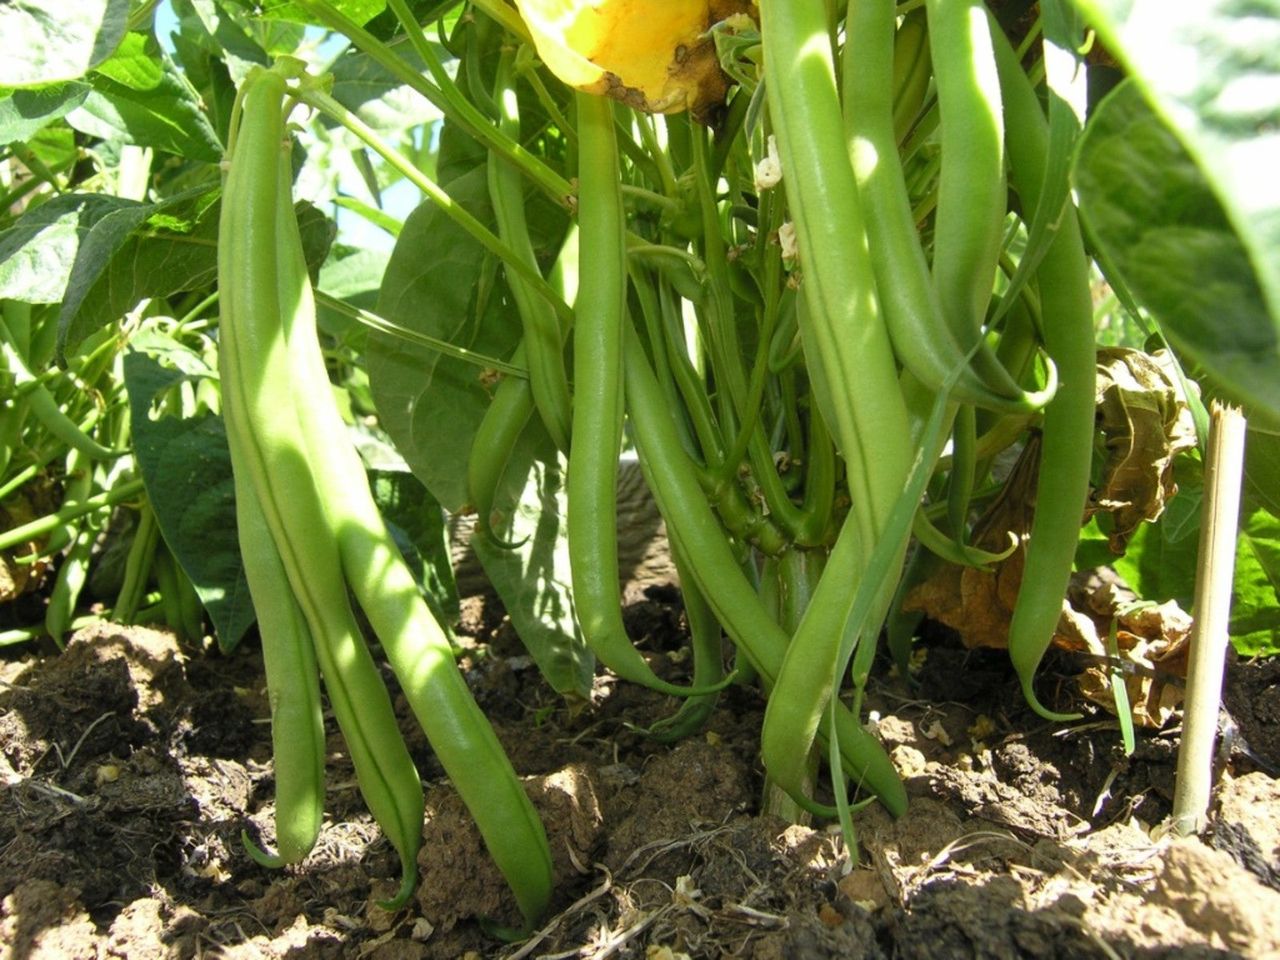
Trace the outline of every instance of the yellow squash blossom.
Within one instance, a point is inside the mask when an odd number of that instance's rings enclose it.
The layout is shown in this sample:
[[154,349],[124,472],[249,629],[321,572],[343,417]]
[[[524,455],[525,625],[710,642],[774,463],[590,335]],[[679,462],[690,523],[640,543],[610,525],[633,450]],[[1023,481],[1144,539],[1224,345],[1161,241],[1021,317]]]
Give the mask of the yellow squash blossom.
[[720,69],[709,28],[726,17],[751,10],[752,0],[517,0],[516,4],[531,33],[540,58],[561,81],[577,89],[608,96],[648,112],[675,113],[688,109],[701,119],[723,102],[730,82]]

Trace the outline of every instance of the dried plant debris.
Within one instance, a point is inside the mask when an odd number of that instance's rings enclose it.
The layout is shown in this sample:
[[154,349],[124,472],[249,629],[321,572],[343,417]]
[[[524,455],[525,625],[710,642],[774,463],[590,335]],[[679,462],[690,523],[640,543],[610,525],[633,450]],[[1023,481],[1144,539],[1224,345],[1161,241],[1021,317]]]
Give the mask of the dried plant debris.
[[1024,446],[1002,488],[974,525],[971,537],[972,545],[980,550],[999,552],[1006,548],[1012,535],[1020,545],[1005,560],[987,569],[956,565],[939,561],[933,574],[908,594],[903,603],[905,610],[923,612],[926,616],[955,630],[967,648],[1007,648],[1009,626],[1022,578],[1026,544],[1033,517],[1040,444],[1038,435],[1033,434]]
[[[1085,654],[1095,663],[1078,676],[1079,689],[1086,698],[1111,712],[1115,712],[1115,699],[1111,685],[1113,672],[1119,671],[1123,676],[1134,721],[1137,725],[1151,729],[1163,728],[1180,704],[1187,665],[1191,619],[1174,601],[1158,605],[1137,603],[1117,608],[1104,618],[1070,607],[1060,624],[1054,641],[1057,645]],[[1112,617],[1115,625],[1115,648],[1107,649]]]
[[1099,349],[1097,367],[1097,418],[1105,443],[1106,456],[1099,483],[1091,497],[1091,511],[1111,514],[1110,549],[1120,555],[1140,523],[1157,519],[1177,489],[1172,476],[1175,456],[1196,446],[1195,428],[1191,413],[1170,370],[1171,359],[1166,350],[1151,354],[1119,347]]
[[[1126,348],[1104,348],[1098,352],[1097,415],[1100,448],[1106,452],[1084,518],[1103,513],[1111,550],[1121,554],[1139,524],[1159,518],[1176,489],[1172,467],[1175,457],[1196,445],[1194,424],[1163,350],[1152,355]],[[1113,667],[1124,672],[1137,723],[1151,728],[1163,725],[1180,702],[1190,618],[1174,604],[1147,606],[1112,576],[1091,591],[1075,589],[1065,601],[1054,644],[1094,659],[1098,663],[1080,678],[1085,697],[1114,710],[1109,674]],[[936,571],[908,595],[903,605],[955,630],[967,648],[1005,648],[1023,569],[1026,545],[1034,514],[1039,455],[1039,438],[1033,434],[1021,451],[1002,488],[973,526],[972,541],[977,548],[997,552],[1013,537],[1020,546],[1007,558],[989,568],[963,567],[938,561]],[[1114,619],[1117,650],[1108,649],[1107,639]]]

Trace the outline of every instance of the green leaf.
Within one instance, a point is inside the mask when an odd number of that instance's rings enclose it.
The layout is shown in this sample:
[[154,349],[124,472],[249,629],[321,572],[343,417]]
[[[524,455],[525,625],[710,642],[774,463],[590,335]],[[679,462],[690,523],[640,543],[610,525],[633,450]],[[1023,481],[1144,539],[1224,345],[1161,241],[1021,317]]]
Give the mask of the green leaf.
[[1263,509],[1256,509],[1242,518],[1237,550],[1230,632],[1233,644],[1238,653],[1247,656],[1280,654],[1280,519]]
[[[1186,611],[1193,612],[1203,489],[1199,462],[1193,458],[1180,458],[1176,464],[1179,493],[1170,500],[1164,516],[1155,524],[1142,523],[1123,556],[1113,561],[1114,568],[1142,598],[1158,602],[1176,600]],[[1236,551],[1232,610],[1229,629],[1235,649],[1243,655],[1280,652],[1280,521],[1262,505],[1249,484],[1245,492]],[[1248,441],[1252,443],[1257,435],[1251,434]]]
[[1076,0],[1110,50],[1123,61],[1156,111],[1164,118],[1203,171],[1256,270],[1273,325],[1273,341],[1280,328],[1280,196],[1275,172],[1280,168],[1280,0],[1200,0],[1170,3],[1165,0]]
[[127,34],[114,55],[98,67],[96,73],[128,88],[139,91],[154,90],[160,86],[164,78],[164,67],[160,57],[160,49],[154,38],[148,34],[135,32]]
[[[507,521],[496,531],[505,541],[522,543],[515,550],[499,548],[483,537],[473,538],[472,546],[521,640],[552,689],[566,697],[589,700],[596,661],[578,629],[572,606],[568,545],[565,523],[567,505],[563,485],[565,464],[538,423],[530,427],[543,437],[539,449],[544,459],[533,459],[532,451],[516,453],[507,470],[507,481],[517,477],[515,496],[503,498],[514,504],[501,511]],[[519,477],[528,478],[520,490]]]
[[[335,245],[320,271],[318,287],[326,293],[354,306],[370,310],[376,309],[378,293],[389,257],[387,253],[378,250],[341,247]],[[346,315],[321,303],[318,307],[318,322],[324,332],[352,344],[363,344],[366,339],[365,328]]]
[[30,139],[26,144],[38,161],[48,169],[63,175],[69,174],[77,162],[83,159],[83,153],[76,143],[76,134],[64,122],[45,126]]
[[1280,517],[1280,436],[1250,430],[1248,434],[1246,444],[1245,489],[1246,499]]
[[1269,314],[1249,255],[1199,168],[1161,119],[1152,112],[1131,81],[1122,84],[1099,105],[1080,143],[1074,171],[1081,213],[1100,251],[1108,273],[1117,272],[1124,284],[1155,317],[1173,345],[1196,360],[1225,394],[1253,406],[1251,413],[1280,421],[1280,333]]
[[1123,556],[1113,560],[1113,567],[1142,598],[1158,602],[1175,600],[1186,610],[1191,611],[1194,596],[1203,485],[1199,460],[1184,456],[1174,462],[1178,491],[1167,503],[1165,512],[1156,523],[1141,523],[1131,539]]
[[[266,19],[275,19],[303,23],[318,23],[315,19],[308,14],[303,6],[291,0],[259,0],[260,16]],[[328,4],[361,26],[385,9],[385,0],[327,0]]]
[[[367,361],[370,383],[382,425],[411,469],[449,512],[459,512],[467,505],[466,462],[472,439],[490,400],[478,367],[387,335],[371,335]],[[481,246],[430,203],[424,203],[409,216],[395,246],[382,283],[377,312],[397,324],[496,357],[509,357],[519,336],[519,321],[513,309],[502,309],[492,275],[482,284],[486,255]],[[485,171],[481,166],[445,186],[456,201],[483,221],[490,221]]]
[[437,619],[443,626],[455,621],[459,615],[459,603],[449,548],[445,514],[440,505],[410,472],[402,470],[370,470],[369,479],[375,501],[396,538],[401,551],[423,590],[426,599]]
[[132,201],[103,195],[75,193],[55,197],[28,212],[8,229],[0,232],[0,299],[11,299],[31,303],[56,303],[61,301],[80,247],[95,224],[115,212],[134,205]]
[[0,59],[0,87],[41,87],[79,78],[111,56],[125,34],[129,12],[129,0],[62,0],[54,4],[46,0],[6,0],[0,7],[0,37],[4,37],[5,53]]
[[241,561],[236,530],[233,475],[223,419],[207,411],[187,418],[152,415],[154,404],[173,386],[192,377],[214,376],[199,357],[171,340],[135,338],[134,347],[144,346],[180,366],[176,369],[164,366],[152,356],[134,349],[124,359],[125,383],[129,396],[136,459],[165,542],[194,585],[214,625],[220,648],[226,653],[233,649],[256,618]]
[[60,118],[81,104],[89,94],[91,88],[84,83],[69,82],[60,85],[30,90],[18,90],[0,101],[0,144],[28,140],[48,124]]
[[[97,221],[82,241],[70,276],[58,321],[58,356],[64,356],[95,331],[118,320],[145,298],[158,298],[211,286],[216,277],[219,204],[211,202],[217,194],[196,191],[155,204],[132,203]],[[296,209],[308,263],[314,272],[323,261],[333,236],[332,224],[319,210],[303,201]]]
[[172,35],[175,49],[184,68],[195,75],[192,82],[202,87],[201,75],[224,70],[236,84],[241,82],[252,67],[269,65],[271,58],[256,39],[250,36],[245,23],[237,19],[212,0],[170,0],[178,19],[179,31]]
[[[222,155],[222,147],[196,93],[169,57],[157,51],[158,73],[148,73],[141,68],[139,56],[135,54],[120,64],[116,73],[129,79],[128,85],[102,71],[91,77],[93,89],[82,105],[67,114],[67,122],[75,129],[92,136],[145,146],[198,161],[218,164]],[[151,86],[137,87],[131,84],[151,82]]]

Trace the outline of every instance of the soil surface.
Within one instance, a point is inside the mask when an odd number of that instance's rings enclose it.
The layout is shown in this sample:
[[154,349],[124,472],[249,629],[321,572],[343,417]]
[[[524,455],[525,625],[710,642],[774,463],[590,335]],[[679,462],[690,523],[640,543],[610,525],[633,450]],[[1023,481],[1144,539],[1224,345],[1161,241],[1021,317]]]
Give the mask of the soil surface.
[[[559,885],[553,912],[533,939],[515,945],[494,940],[477,918],[510,923],[512,906],[475,830],[406,709],[402,725],[427,787],[427,822],[416,898],[394,915],[376,905],[398,886],[397,857],[362,806],[341,739],[331,728],[328,817],[320,842],[304,864],[273,873],[254,864],[240,845],[242,829],[270,843],[273,793],[268,713],[259,655],[252,641],[232,656],[180,647],[171,636],[150,629],[101,626],[79,633],[62,656],[10,650],[0,662],[0,958],[374,958],[378,960],[545,957],[696,958],[1177,958],[1280,957],[1280,711],[1280,663],[1234,664],[1228,679],[1229,737],[1207,840],[1173,840],[1157,830],[1171,809],[1177,730],[1140,735],[1135,755],[1125,758],[1114,722],[1096,710],[1074,726],[1047,725],[1026,710],[1004,656],[928,642],[915,684],[885,678],[873,693],[871,719],[909,786],[911,810],[896,823],[874,805],[857,817],[859,857],[853,866],[837,829],[789,824],[761,812],[762,775],[756,754],[763,702],[751,689],[728,690],[705,731],[676,744],[658,744],[636,731],[672,711],[674,701],[602,677],[592,703],[572,710],[548,692],[493,603],[464,604],[465,672],[547,823]],[[628,624],[662,674],[682,679],[682,613],[674,590],[658,591],[628,609]]]

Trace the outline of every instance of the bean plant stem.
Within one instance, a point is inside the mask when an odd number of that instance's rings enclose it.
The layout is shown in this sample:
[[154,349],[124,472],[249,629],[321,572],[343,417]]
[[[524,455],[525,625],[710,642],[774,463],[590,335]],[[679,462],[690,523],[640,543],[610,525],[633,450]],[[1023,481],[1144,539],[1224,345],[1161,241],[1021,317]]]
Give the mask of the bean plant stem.
[[8,550],[27,541],[37,539],[72,520],[101,508],[124,502],[143,490],[143,482],[139,477],[119,484],[110,490],[74,504],[66,505],[60,510],[4,532],[0,534],[0,550]]
[[399,152],[388,144],[367,125],[333,98],[313,87],[307,87],[297,91],[300,99],[343,125],[368,145],[439,207],[446,215],[504,263],[506,267],[526,281],[532,289],[551,304],[559,319],[567,324],[572,322],[572,310],[538,272],[522,260],[510,247],[453,199],[445,190],[424,174]]
[[502,134],[452,83],[429,47],[427,51],[427,67],[439,84],[442,75],[448,86],[438,86],[425,79],[413,66],[397,55],[385,44],[323,0],[298,0],[305,9],[330,28],[346,36],[363,52],[458,123],[484,145],[496,151],[520,168],[529,178],[561,204],[566,204],[574,191],[569,183],[541,160]]

